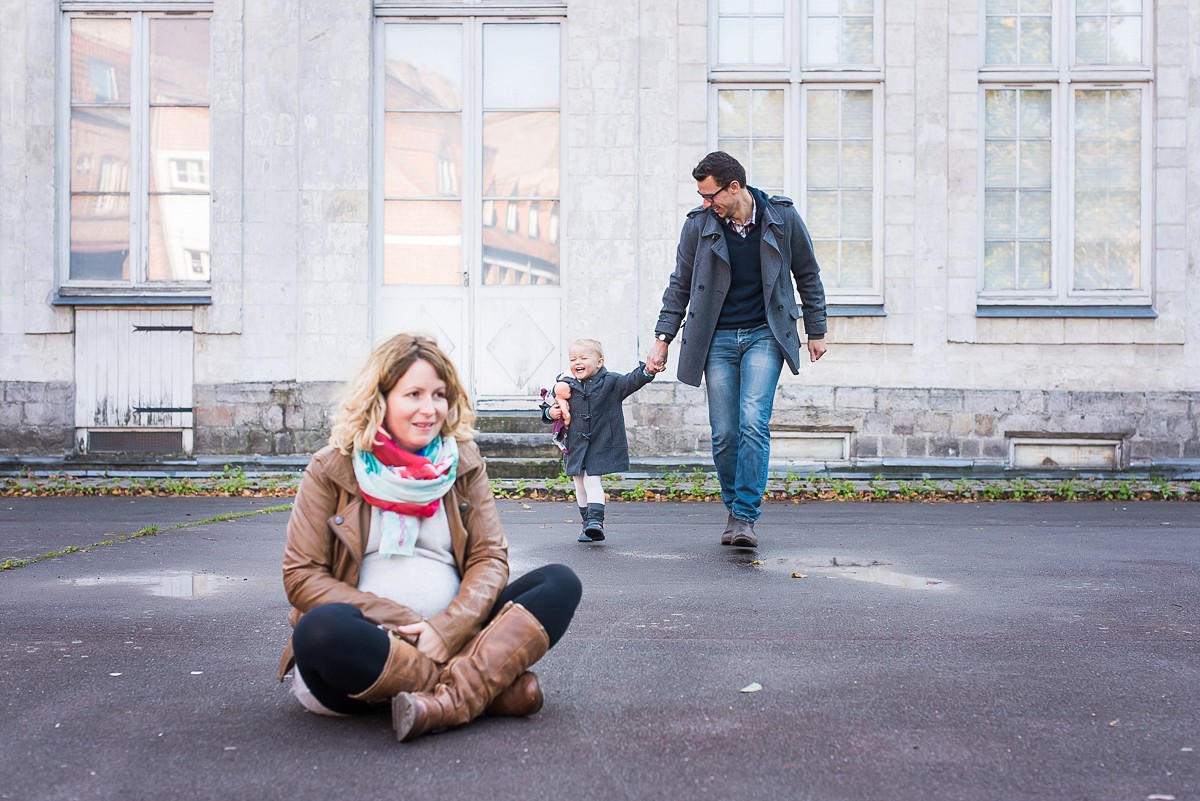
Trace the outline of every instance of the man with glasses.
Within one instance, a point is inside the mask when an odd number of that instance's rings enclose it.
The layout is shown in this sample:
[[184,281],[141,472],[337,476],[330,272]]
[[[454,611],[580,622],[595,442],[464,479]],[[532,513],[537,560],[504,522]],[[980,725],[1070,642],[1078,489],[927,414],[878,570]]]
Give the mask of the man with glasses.
[[707,388],[713,457],[728,517],[720,544],[753,548],[759,544],[754,530],[767,480],[770,452],[770,421],[776,389],[784,361],[798,375],[800,356],[797,322],[801,315],[795,296],[799,293],[810,361],[815,363],[825,353],[826,315],[824,292],[810,236],[792,201],[748,186],[744,167],[729,154],[719,151],[707,154],[692,172],[703,204],[688,213],[679,242],[676,267],[663,296],[663,305],[647,360],[648,370],[665,368],[669,345],[678,334],[681,343],[677,376],[685,384],[699,386],[702,375]]

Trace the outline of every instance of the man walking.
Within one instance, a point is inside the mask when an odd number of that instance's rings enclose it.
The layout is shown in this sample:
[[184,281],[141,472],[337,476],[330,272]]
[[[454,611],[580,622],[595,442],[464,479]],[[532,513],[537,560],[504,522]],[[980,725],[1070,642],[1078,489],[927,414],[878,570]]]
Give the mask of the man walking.
[[797,291],[801,299],[809,360],[815,362],[825,353],[826,315],[824,291],[808,231],[789,197],[771,197],[747,184],[744,167],[729,154],[719,151],[706,155],[692,172],[703,204],[688,213],[679,242],[676,267],[663,296],[663,305],[647,360],[648,367],[661,370],[666,364],[669,344],[680,335],[678,379],[687,385],[698,386],[703,375],[707,389],[713,456],[728,518],[720,544],[753,548],[759,544],[754,530],[767,480],[770,451],[770,420],[776,388],[785,360],[794,375],[799,372],[799,348]]

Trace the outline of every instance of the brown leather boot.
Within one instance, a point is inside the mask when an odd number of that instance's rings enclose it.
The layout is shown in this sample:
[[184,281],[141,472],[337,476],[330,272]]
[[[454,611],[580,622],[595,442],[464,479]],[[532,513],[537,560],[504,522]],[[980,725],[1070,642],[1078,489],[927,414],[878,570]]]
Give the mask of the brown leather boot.
[[462,725],[476,718],[499,696],[513,685],[517,678],[546,653],[549,647],[548,635],[537,619],[523,606],[509,602],[464,650],[448,662],[432,692],[399,692],[392,700],[393,725],[398,740],[409,741],[428,732]]
[[350,698],[373,703],[387,701],[402,691],[431,691],[436,685],[439,673],[439,665],[394,633],[389,633],[390,649],[385,665],[376,681],[364,691],[349,696]]
[[487,708],[484,714],[490,716],[527,717],[536,713],[543,707],[544,697],[536,674],[531,671],[526,671],[519,676],[512,685],[495,698]]

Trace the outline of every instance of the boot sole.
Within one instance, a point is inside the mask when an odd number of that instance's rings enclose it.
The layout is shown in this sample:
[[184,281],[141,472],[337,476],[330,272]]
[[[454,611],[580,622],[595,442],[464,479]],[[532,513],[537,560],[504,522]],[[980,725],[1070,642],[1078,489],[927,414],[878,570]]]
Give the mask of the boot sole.
[[416,724],[415,715],[415,709],[410,700],[407,693],[401,693],[392,698],[392,721],[396,739],[401,742],[409,741],[409,735]]

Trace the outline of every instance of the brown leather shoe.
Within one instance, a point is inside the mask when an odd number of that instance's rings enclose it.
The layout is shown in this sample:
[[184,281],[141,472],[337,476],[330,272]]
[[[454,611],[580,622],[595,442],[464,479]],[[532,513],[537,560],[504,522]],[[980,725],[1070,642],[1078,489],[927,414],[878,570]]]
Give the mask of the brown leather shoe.
[[721,541],[721,545],[726,546],[732,545],[733,530],[736,519],[731,512],[728,516],[726,525],[722,533]]
[[749,548],[756,548],[759,542],[753,532],[754,524],[752,521],[747,521],[735,518],[731,538],[730,545],[734,547]]

